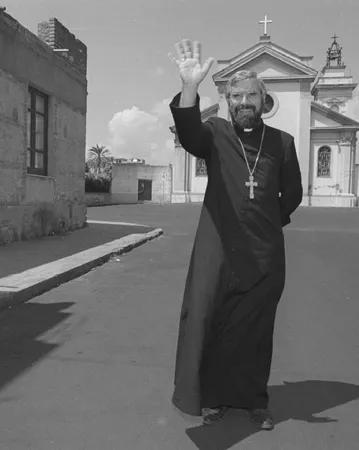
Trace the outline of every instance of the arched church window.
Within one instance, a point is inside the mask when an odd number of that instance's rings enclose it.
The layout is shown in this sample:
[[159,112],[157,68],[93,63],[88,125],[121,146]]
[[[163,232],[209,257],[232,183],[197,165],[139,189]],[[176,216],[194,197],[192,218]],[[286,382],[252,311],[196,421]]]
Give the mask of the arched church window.
[[196,158],[196,177],[203,176],[207,176],[207,169],[205,160],[200,158]]
[[330,108],[331,110],[335,112],[339,112],[339,106],[337,104],[333,104]]
[[330,177],[331,175],[331,153],[332,155],[331,148],[328,146],[323,146],[319,148],[318,152],[317,173],[317,177]]

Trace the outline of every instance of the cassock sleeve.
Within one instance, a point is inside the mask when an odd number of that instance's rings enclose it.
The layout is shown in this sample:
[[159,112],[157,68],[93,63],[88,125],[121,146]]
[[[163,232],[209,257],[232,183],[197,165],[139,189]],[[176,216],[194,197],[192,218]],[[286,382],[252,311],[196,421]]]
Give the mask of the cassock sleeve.
[[281,194],[280,199],[280,203],[282,226],[283,227],[291,223],[290,215],[295,211],[302,201],[303,196],[303,192],[301,174],[294,141],[294,138],[292,138],[286,150],[280,174],[280,190]]
[[181,92],[175,96],[170,104],[170,108],[174,121],[179,140],[183,148],[189,153],[198,158],[206,159],[206,155],[208,154],[212,141],[213,133],[213,125],[210,119],[203,123],[201,119],[200,104],[200,96],[197,94],[196,104],[192,107],[180,107],[179,104],[181,96]]

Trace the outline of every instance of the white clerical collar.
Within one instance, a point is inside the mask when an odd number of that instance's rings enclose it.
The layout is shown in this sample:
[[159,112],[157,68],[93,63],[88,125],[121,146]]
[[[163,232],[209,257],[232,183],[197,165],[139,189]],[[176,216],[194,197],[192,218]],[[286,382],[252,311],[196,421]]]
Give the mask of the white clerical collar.
[[250,129],[244,128],[243,131],[249,133],[247,132],[252,132],[253,130],[254,129]]

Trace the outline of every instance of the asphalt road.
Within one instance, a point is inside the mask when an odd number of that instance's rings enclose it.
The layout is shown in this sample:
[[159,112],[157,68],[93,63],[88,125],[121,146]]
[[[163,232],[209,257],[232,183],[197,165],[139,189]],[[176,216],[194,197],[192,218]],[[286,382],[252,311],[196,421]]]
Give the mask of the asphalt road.
[[271,405],[278,425],[272,432],[256,432],[243,412],[231,410],[219,425],[209,428],[201,427],[199,419],[181,415],[170,404],[178,321],[186,272],[200,209],[199,205],[142,206],[90,209],[89,219],[115,220],[146,224],[165,229],[163,236],[83,276],[0,316],[0,396],[0,450],[185,450],[189,449],[212,450],[240,449],[245,450],[357,450],[359,437],[359,352],[358,321],[359,313],[358,288],[359,210],[329,209],[325,210],[304,208],[295,213],[292,225],[286,230],[287,254],[287,285],[279,307],[275,336],[275,349],[270,386]]

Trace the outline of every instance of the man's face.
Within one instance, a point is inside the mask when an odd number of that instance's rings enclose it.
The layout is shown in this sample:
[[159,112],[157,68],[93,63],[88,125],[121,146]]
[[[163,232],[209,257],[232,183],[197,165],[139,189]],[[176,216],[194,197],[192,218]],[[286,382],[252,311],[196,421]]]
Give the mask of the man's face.
[[233,123],[237,124],[242,128],[253,128],[254,126],[259,120],[262,114],[264,105],[258,80],[254,79],[246,79],[238,82],[231,88],[230,95],[228,99],[229,110]]

